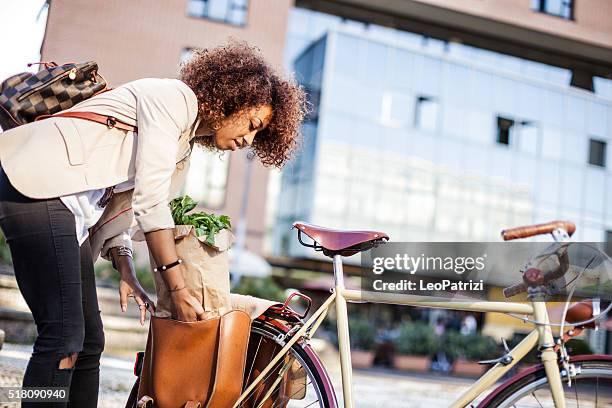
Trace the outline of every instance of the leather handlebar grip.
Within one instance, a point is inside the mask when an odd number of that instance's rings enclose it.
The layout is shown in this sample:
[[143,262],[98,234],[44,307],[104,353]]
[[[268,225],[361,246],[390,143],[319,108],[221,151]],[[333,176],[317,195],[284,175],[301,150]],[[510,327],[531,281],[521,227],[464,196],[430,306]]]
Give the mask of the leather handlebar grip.
[[508,298],[516,295],[525,291],[526,291],[526,287],[524,283],[519,283],[503,289],[503,293],[506,298]]
[[574,223],[567,221],[561,221],[557,220],[546,223],[519,227],[503,230],[501,234],[503,239],[506,241],[551,233],[555,230],[560,228],[565,230],[570,237],[575,232],[576,228]]

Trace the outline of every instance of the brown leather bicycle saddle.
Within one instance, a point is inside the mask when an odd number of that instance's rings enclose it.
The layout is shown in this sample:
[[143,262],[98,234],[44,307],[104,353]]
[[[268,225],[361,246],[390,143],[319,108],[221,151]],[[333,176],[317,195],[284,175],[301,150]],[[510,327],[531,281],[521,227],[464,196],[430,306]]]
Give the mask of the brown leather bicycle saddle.
[[358,247],[362,244],[368,243],[376,241],[388,240],[389,236],[385,232],[371,231],[352,231],[338,230],[326,228],[300,221],[293,222],[293,227],[304,233],[323,249],[323,253],[330,254],[337,253],[343,256],[347,256],[352,255],[360,251],[368,249],[367,247]]

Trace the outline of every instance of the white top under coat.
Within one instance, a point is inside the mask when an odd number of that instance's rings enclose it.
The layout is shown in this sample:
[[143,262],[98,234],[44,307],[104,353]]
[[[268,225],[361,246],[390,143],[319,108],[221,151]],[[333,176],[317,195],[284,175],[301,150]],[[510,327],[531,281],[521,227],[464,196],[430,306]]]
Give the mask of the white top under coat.
[[[76,236],[80,247],[89,235],[89,228],[96,224],[101,217],[104,211],[104,207],[101,207],[97,204],[104,194],[105,189],[99,189],[81,192],[71,195],[59,197],[60,199],[75,216]],[[114,193],[120,193],[134,188],[134,180],[132,179],[113,187]]]

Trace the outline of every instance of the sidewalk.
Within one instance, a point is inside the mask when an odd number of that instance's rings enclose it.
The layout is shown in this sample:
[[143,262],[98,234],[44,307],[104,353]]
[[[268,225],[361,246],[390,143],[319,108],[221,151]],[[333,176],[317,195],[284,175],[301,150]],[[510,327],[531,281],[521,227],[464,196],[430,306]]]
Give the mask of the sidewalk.
[[[126,358],[118,358],[111,356],[103,356],[101,362],[100,390],[98,408],[119,408],[124,406],[132,386],[135,380],[133,373],[133,361]],[[20,386],[22,379],[31,351],[31,346],[12,344],[9,343],[4,345],[0,353],[0,386]],[[18,408],[18,403],[0,403],[0,408]]]
[[[355,405],[359,408],[392,408],[405,407],[426,408],[447,406],[465,389],[471,384],[471,380],[430,374],[408,374],[387,370],[369,369],[369,370],[354,370],[354,385]],[[101,372],[99,402],[99,408],[117,408],[123,407],[135,379],[133,372],[133,360],[111,356],[103,356],[101,363]],[[31,351],[31,346],[6,344],[0,352],[0,386],[19,385]],[[326,356],[325,361],[330,373],[340,405],[342,404],[339,366],[333,360]],[[0,403],[0,408],[15,408],[17,404],[9,405]]]

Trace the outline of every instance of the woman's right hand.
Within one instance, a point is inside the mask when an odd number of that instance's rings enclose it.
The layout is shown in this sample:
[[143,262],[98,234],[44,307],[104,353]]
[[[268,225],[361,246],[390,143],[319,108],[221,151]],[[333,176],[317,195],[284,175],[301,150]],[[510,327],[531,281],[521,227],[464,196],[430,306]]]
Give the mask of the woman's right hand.
[[177,320],[182,321],[191,322],[204,319],[205,315],[203,307],[196,297],[192,296],[186,288],[179,290],[171,293],[171,299],[177,314]]

